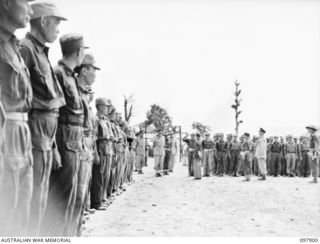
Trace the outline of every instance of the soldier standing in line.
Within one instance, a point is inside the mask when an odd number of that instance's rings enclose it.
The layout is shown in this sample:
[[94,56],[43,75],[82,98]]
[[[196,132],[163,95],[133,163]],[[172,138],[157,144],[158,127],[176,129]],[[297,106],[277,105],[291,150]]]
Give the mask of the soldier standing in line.
[[277,178],[281,171],[281,161],[280,163],[281,157],[281,145],[278,140],[280,138],[277,136],[274,137],[274,142],[272,143],[270,147],[271,157],[271,175],[275,176]]
[[224,171],[226,164],[226,158],[227,146],[227,142],[224,141],[224,135],[225,134],[221,133],[219,135],[219,140],[216,144],[217,156],[217,174],[221,177],[225,176],[224,175]]
[[250,134],[248,133],[244,133],[244,142],[242,145],[242,152],[244,160],[244,167],[245,181],[250,181],[251,169],[252,153],[253,149],[253,145],[251,141],[250,140]]
[[280,174],[281,176],[285,176],[287,175],[286,170],[287,172],[287,166],[285,150],[285,145],[286,145],[284,141],[284,138],[282,137],[280,137],[280,149],[281,147],[280,159],[281,169]]
[[212,169],[212,173],[213,175],[217,175],[217,154],[216,145],[219,140],[219,137],[217,132],[215,135],[214,133],[213,140],[214,147],[213,150],[213,159],[211,169]]
[[169,134],[165,134],[164,137],[164,150],[165,150],[163,166],[163,175],[168,175],[169,173],[169,168],[170,162],[172,151],[172,141]]
[[253,145],[252,162],[252,173],[257,176],[261,173],[259,173],[258,161],[256,155],[256,151],[257,141],[259,137],[255,136],[253,136],[253,140],[252,141]]
[[132,129],[131,128],[129,134],[127,137],[129,153],[129,157],[128,162],[129,166],[128,175],[128,180],[129,182],[133,182],[133,175],[134,167],[136,159],[136,138]]
[[238,142],[238,136],[236,133],[233,137],[233,142],[232,140],[229,146],[230,153],[231,155],[230,170],[229,170],[231,175],[235,177],[238,177],[238,173],[239,163],[241,148],[241,144],[242,143]]
[[306,127],[306,128],[310,136],[310,140],[309,145],[310,151],[309,151],[311,163],[312,174],[313,180],[309,183],[318,183],[317,176],[318,178],[318,166],[319,148],[319,139],[316,134],[317,129],[316,128],[315,126],[311,125],[310,125]]
[[301,154],[300,147],[302,143],[303,139],[303,136],[299,136],[299,142],[297,137],[294,137],[294,142],[296,143],[297,147],[296,164],[296,175],[299,177],[301,177]]
[[58,63],[54,70],[55,73],[64,93],[66,105],[60,108],[56,140],[61,157],[62,168],[52,172],[50,179],[49,188],[48,206],[45,214],[44,223],[42,230],[42,235],[49,236],[67,236],[75,203],[78,177],[78,172],[80,161],[80,156],[83,146],[82,142],[83,136],[83,129],[85,118],[83,103],[80,95],[76,77],[74,73],[74,68],[81,65],[84,55],[84,50],[86,47],[83,40],[83,36],[79,34],[66,34],[60,38],[60,43],[62,51],[63,57]]
[[209,177],[212,170],[211,168],[213,163],[213,154],[214,144],[212,140],[210,139],[210,135],[209,133],[205,133],[205,138],[202,142],[202,146],[203,152],[202,156],[203,160],[203,176],[205,177]]
[[3,163],[2,181],[0,185],[0,236],[25,236],[29,220],[30,206],[32,196],[33,178],[33,166],[32,150],[30,130],[27,122],[28,118],[28,113],[31,109],[32,104],[32,89],[30,81],[29,73],[19,52],[18,41],[13,33],[18,29],[25,28],[30,20],[33,13],[29,5],[27,0],[0,0],[0,80],[1,94],[0,96],[6,118],[6,123],[4,124],[3,141],[1,152]]
[[301,142],[299,146],[300,163],[301,161],[300,168],[300,170],[299,168],[302,177],[309,177],[311,172],[310,171],[310,162],[309,151],[310,151],[308,139],[306,136],[303,136],[302,144]]
[[163,170],[164,153],[165,153],[164,149],[164,145],[165,143],[164,138],[162,135],[162,131],[163,130],[159,129],[157,130],[157,134],[153,142],[154,160],[154,168],[156,172],[156,177],[160,177],[162,176],[161,173]]
[[83,130],[84,136],[82,140],[83,145],[83,149],[80,155],[80,163],[78,173],[78,178],[75,204],[72,216],[70,231],[69,235],[73,235],[76,234],[79,225],[82,218],[83,209],[85,202],[85,198],[88,187],[89,182],[89,178],[91,174],[94,149],[94,137],[95,117],[93,113],[91,113],[88,97],[88,87],[92,86],[96,79],[96,71],[101,69],[97,67],[93,54],[85,54],[84,58],[81,65],[75,68],[75,71],[77,75],[77,81],[81,98],[83,103],[84,113],[84,125]]
[[61,88],[54,74],[52,67],[48,58],[48,54],[49,48],[44,44],[55,42],[59,32],[58,27],[61,20],[66,20],[55,5],[51,2],[45,0],[43,1],[35,1],[30,5],[33,12],[30,23],[31,29],[20,43],[20,51],[22,56],[29,71],[33,92],[32,109],[29,114],[28,122],[31,133],[32,148],[34,162],[33,169],[33,193],[32,197],[30,215],[29,234],[33,236],[38,236],[43,216],[46,209],[49,185],[49,181],[53,160],[53,153],[56,155],[54,169],[56,169],[57,165],[61,165],[59,153],[55,144],[55,139],[59,113],[59,108],[65,104],[64,96]]
[[[239,159],[239,163],[238,174],[242,176],[244,176],[244,159],[241,153],[240,154]],[[240,138],[240,145],[242,148],[242,144],[244,143],[244,135],[241,135]]]
[[195,135],[193,132],[191,135],[191,139],[188,139],[186,134],[186,136],[183,139],[184,142],[187,143],[188,147],[188,175],[189,177],[194,176],[194,170],[193,165],[194,163],[193,158],[193,154],[195,146]]
[[226,159],[224,167],[224,173],[227,175],[231,175],[229,170],[230,168],[231,159],[230,146],[231,142],[233,137],[232,134],[227,134],[227,146],[226,155]]
[[112,104],[110,100],[105,98],[97,98],[95,101],[97,112],[96,117],[97,123],[96,146],[99,157],[97,158],[100,160],[95,160],[92,171],[91,199],[91,207],[97,210],[106,210],[106,207],[110,204],[110,200],[108,197],[107,190],[110,183],[112,162],[114,154],[113,147],[114,133],[112,129],[112,125],[109,116],[110,112],[113,108]]
[[198,133],[196,133],[196,137],[194,150],[193,154],[194,162],[194,175],[195,179],[201,179],[201,172],[202,156],[201,154],[202,150],[202,146],[201,135]]
[[269,176],[271,176],[271,167],[272,163],[271,150],[271,146],[273,142],[273,137],[269,137],[268,139],[267,137],[267,171]]
[[145,151],[146,153],[145,146],[146,146],[145,144],[144,131],[142,130],[137,133],[136,144],[136,165],[138,173],[139,174],[143,174],[142,167],[143,169],[145,158]]
[[286,137],[288,141],[285,146],[284,149],[284,150],[286,157],[287,168],[286,171],[286,175],[293,177],[296,175],[296,170],[295,172],[296,166],[296,164],[297,146],[293,141],[292,139],[293,139],[292,135],[289,135]]

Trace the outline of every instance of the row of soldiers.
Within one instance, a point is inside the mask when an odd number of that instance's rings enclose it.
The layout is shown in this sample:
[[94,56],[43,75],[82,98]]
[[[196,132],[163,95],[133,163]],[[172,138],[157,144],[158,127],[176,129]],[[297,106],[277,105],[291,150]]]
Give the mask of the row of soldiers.
[[[199,133],[193,133],[190,140],[185,136],[184,141],[188,146],[189,176],[193,176],[194,172],[195,158],[195,150],[201,151],[201,157],[203,169],[203,176],[210,176],[210,174],[221,176],[228,175],[236,177],[240,175],[246,176],[246,180],[250,180],[250,175],[253,174],[260,177],[262,174],[260,169],[256,152],[257,147],[260,136],[255,136],[251,139],[249,133],[245,133],[238,139],[238,135],[227,134],[226,141],[223,133],[216,133],[211,140],[209,133],[205,133],[203,141]],[[307,126],[310,136],[301,136],[299,139],[290,135],[286,135],[286,140],[277,136],[266,138],[266,165],[267,175],[271,176],[308,177],[312,174],[314,176],[320,176],[318,151],[319,143],[319,139],[315,134],[317,129],[313,126]],[[314,167],[314,161],[316,161],[318,166]],[[260,133],[265,133],[261,128]],[[317,181],[317,177],[312,181]]]
[[[56,67],[52,68],[48,55],[49,49],[46,44],[55,42],[58,36],[60,23],[67,20],[54,3],[47,0],[28,1],[24,0],[0,0],[0,85],[1,89],[0,118],[1,145],[0,162],[0,236],[74,236],[79,230],[86,209],[105,210],[112,200],[112,196],[120,192],[126,182],[131,182],[136,154],[134,143],[135,135],[116,111],[110,100],[101,97],[95,100],[97,112],[96,116],[90,106],[94,97],[91,87],[96,79],[96,71],[101,70],[97,66],[93,55],[86,52],[87,47],[81,34],[65,34],[60,39],[62,57]],[[17,29],[25,28],[30,21],[30,30],[20,42],[14,34]]]

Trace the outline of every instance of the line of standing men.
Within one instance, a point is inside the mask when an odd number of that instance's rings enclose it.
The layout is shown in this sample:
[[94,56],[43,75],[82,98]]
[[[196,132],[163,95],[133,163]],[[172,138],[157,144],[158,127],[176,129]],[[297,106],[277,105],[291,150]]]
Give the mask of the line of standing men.
[[[123,188],[123,184],[132,180],[133,166],[134,162],[130,156],[130,130],[109,100],[102,98],[96,100],[97,116],[93,114],[90,104],[93,99],[93,93],[90,87],[95,81],[97,68],[93,55],[85,52],[87,47],[81,34],[65,34],[59,39],[63,57],[53,69],[48,56],[49,49],[45,44],[55,42],[58,36],[60,22],[67,20],[52,1],[38,0],[32,2],[25,0],[0,0],[0,73],[1,101],[0,108],[1,128],[0,183],[0,236],[74,236],[79,230],[85,209],[92,207],[98,210],[104,210],[103,202],[110,203],[112,194]],[[23,39],[19,42],[13,33],[18,29],[25,28],[30,21],[30,30]]]
[[[317,183],[317,178],[319,175],[319,139],[316,135],[317,130],[314,126],[310,125],[306,127],[310,137],[301,137],[301,143],[294,142],[292,135],[288,135],[286,143],[282,142],[278,142],[278,136],[274,137],[274,141],[264,138],[265,130],[260,128],[259,133],[259,137],[254,137],[251,141],[249,133],[244,133],[238,142],[238,135],[227,135],[227,140],[224,140],[224,134],[220,133],[215,134],[214,140],[211,140],[209,132],[205,134],[205,138],[201,141],[200,139],[201,135],[193,133],[189,140],[186,136],[183,140],[188,146],[188,168],[189,176],[201,177],[195,175],[199,164],[198,154],[200,149],[201,152],[203,171],[203,176],[207,177],[211,174],[220,176],[227,175],[236,177],[240,175],[245,176],[245,181],[250,181],[250,175],[252,174],[261,176],[260,180],[266,180],[266,176],[276,176],[280,175],[293,177],[297,175],[306,177],[310,175],[311,170],[313,178],[312,183]],[[202,146],[198,150],[198,144]]]

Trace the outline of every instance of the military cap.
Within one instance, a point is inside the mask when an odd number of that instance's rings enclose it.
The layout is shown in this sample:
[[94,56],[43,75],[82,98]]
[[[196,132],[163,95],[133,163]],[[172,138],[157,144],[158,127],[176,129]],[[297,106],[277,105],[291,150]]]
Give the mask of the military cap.
[[92,67],[97,70],[100,70],[100,68],[96,66],[96,62],[94,56],[90,53],[86,53],[83,59],[82,64],[83,65],[88,65]]
[[85,45],[83,36],[81,34],[75,33],[69,33],[64,35],[59,39],[62,52],[63,53],[72,53],[76,51],[81,48],[90,48]]
[[244,135],[242,135],[241,134],[240,139],[244,138]]
[[238,135],[237,134],[233,134],[233,137],[238,137]]
[[310,125],[306,126],[306,129],[310,129],[314,131],[317,131],[317,128],[313,125]]
[[211,133],[207,132],[206,131],[205,136],[210,136],[210,134]]
[[250,134],[246,132],[245,134],[244,132],[244,136],[249,137],[250,137]]
[[285,137],[287,138],[292,138],[294,137],[290,134]]
[[200,137],[201,135],[198,131],[196,134],[197,137]]
[[47,0],[36,0],[31,3],[30,6],[33,12],[32,17],[31,15],[31,20],[41,18],[39,17],[47,16],[51,16],[59,18],[61,20],[67,20],[63,15],[55,4],[54,2]]
[[266,131],[262,128],[261,127],[259,131],[263,133],[266,133]]
[[101,105],[112,106],[111,100],[110,99],[102,98],[97,98],[95,101],[96,106]]

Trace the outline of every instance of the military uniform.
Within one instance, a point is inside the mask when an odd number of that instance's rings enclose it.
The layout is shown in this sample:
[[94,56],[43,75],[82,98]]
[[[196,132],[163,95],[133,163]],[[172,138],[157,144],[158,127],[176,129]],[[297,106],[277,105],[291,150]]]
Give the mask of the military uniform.
[[307,129],[311,129],[315,132],[311,134],[310,135],[309,147],[310,149],[309,155],[310,153],[311,167],[312,175],[313,179],[312,183],[317,183],[318,173],[318,166],[319,148],[319,139],[315,133],[317,131],[315,127],[313,126],[308,126]]
[[[84,106],[74,72],[63,60],[60,60],[54,70],[55,73],[65,95],[66,105],[60,108],[59,113],[57,134],[56,139],[61,158],[62,168],[52,172],[50,179],[49,188],[48,206],[45,214],[44,225],[42,229],[42,234],[48,236],[65,236],[69,235],[69,229],[75,204],[77,189],[79,165],[81,152],[83,148],[83,130],[85,119]],[[84,47],[82,36],[77,34],[67,35],[60,38],[61,49],[63,50],[73,48],[75,52],[80,48]]]
[[300,142],[299,148],[299,152],[301,159],[300,157],[301,162],[300,164],[300,168],[299,170],[302,177],[306,177],[310,176],[310,160],[309,153],[310,147],[309,149],[309,144],[305,138],[301,144]]
[[217,156],[217,173],[219,176],[223,176],[224,174],[224,170],[226,166],[227,163],[226,162],[227,158],[226,160],[227,145],[228,146],[226,142],[220,139],[216,144]]
[[194,157],[193,159],[193,154],[195,146],[195,141],[194,139],[190,139],[184,138],[183,141],[187,143],[188,147],[188,172],[189,176],[193,176],[194,174],[194,170],[193,165],[194,163],[193,161]]
[[244,175],[245,175],[247,180],[249,180],[251,172],[252,156],[253,149],[253,145],[251,141],[247,140],[246,139],[242,145],[242,152],[244,160]]
[[[145,157],[145,140],[142,136],[142,139],[139,135],[136,140],[136,164],[137,170],[140,174],[142,171],[142,169],[144,165]],[[141,131],[140,133],[142,133]]]
[[271,175],[273,175],[277,177],[281,172],[281,145],[278,141],[274,141],[270,146],[271,158],[271,162],[270,171]]
[[193,154],[194,168],[194,175],[195,179],[201,179],[201,161],[202,161],[201,157],[202,147],[202,143],[200,139],[200,135],[199,134],[195,141],[195,145]]
[[203,176],[210,176],[211,171],[212,172],[213,158],[214,154],[213,156],[214,143],[210,139],[206,139],[202,141],[203,157]]
[[[48,54],[49,48],[37,40],[31,33],[27,33],[25,38],[20,43],[21,47],[20,51],[30,72],[31,81],[33,92],[32,110],[29,115],[29,125],[31,132],[33,150],[34,166],[33,165],[34,174],[33,195],[31,207],[31,222],[29,226],[31,235],[38,236],[41,223],[46,207],[53,156],[53,150],[58,151],[55,143],[55,139],[58,122],[59,108],[65,105],[65,99],[61,87],[56,78],[48,58]],[[34,11],[33,19],[42,13],[36,10],[41,5],[50,9],[45,3],[36,3],[31,5]]]
[[[294,142],[290,141],[292,142],[287,142],[284,148],[284,150],[286,157],[286,162],[287,166],[286,170],[286,174],[290,176],[295,176],[296,174],[296,162],[297,150],[297,146]],[[293,138],[291,137],[293,136],[289,137],[287,138]]]
[[14,35],[1,26],[2,22],[0,25],[0,74],[1,100],[6,116],[6,121],[2,137],[5,142],[2,145],[1,151],[3,162],[3,178],[0,187],[0,235],[4,236],[13,235],[25,235],[29,219],[31,196],[32,198],[33,176],[33,161],[30,129],[28,125],[28,113],[31,109],[32,105],[32,89],[28,70],[19,52],[18,41]]
[[231,158],[229,171],[233,176],[237,176],[238,174],[238,170],[240,157],[241,147],[241,143],[236,140],[235,140],[231,142],[230,141],[229,147]]
[[154,158],[154,167],[157,176],[161,175],[162,170],[163,172],[164,153],[165,155],[164,144],[165,144],[164,137],[161,135],[157,135],[154,140],[153,142]]
[[163,165],[163,172],[164,174],[168,174],[169,170],[170,160],[171,162],[172,146],[172,142],[171,138],[167,135],[163,138],[165,138],[164,149],[165,151]]
[[229,172],[231,161],[231,156],[230,147],[232,139],[232,134],[228,134],[227,137],[227,144],[226,157],[226,161],[224,167],[224,173],[228,175],[230,174],[230,170]]

